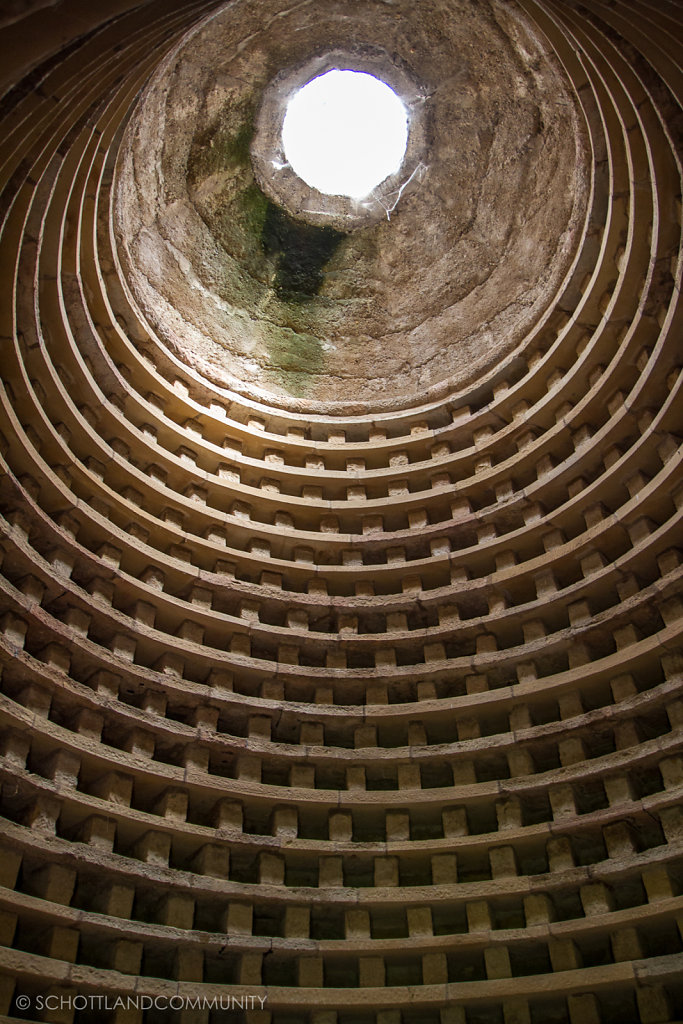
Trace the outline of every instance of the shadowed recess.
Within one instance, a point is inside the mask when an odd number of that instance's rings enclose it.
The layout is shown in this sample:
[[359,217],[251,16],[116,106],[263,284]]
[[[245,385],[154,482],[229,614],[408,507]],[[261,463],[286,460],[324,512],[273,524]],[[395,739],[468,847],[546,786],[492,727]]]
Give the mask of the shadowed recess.
[[343,233],[331,228],[319,228],[294,219],[273,204],[269,202],[264,221],[261,238],[264,251],[267,257],[275,257],[276,265],[273,287],[278,297],[288,302],[303,302],[318,293],[323,283],[323,269],[345,237]]

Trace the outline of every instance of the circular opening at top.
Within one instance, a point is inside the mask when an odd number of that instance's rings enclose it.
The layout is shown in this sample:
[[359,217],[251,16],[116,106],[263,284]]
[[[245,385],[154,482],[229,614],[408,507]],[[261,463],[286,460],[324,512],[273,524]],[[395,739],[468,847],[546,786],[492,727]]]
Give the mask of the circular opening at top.
[[302,63],[282,70],[264,90],[249,150],[257,183],[268,198],[298,220],[347,233],[390,218],[398,203],[414,191],[426,174],[428,96],[409,68],[380,48],[356,47],[352,54],[341,49],[315,55]]
[[286,158],[294,171],[306,184],[324,194],[360,199],[366,196],[384,180],[399,170],[405,154],[408,140],[408,114],[400,98],[386,83],[368,73],[334,69],[313,79],[296,92],[288,103],[282,129],[282,144]]

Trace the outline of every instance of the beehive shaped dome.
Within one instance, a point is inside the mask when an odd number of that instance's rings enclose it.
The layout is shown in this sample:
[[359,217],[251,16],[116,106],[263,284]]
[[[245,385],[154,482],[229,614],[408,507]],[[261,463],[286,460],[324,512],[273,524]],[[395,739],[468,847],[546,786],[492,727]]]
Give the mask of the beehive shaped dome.
[[[683,1018],[683,892],[681,334],[680,4],[674,0],[308,1],[157,0],[137,6],[117,0],[86,12],[74,1],[7,7],[0,169],[0,430],[2,813],[0,828],[0,1012],[2,1019],[84,1024],[675,1024]],[[403,167],[363,201],[313,193],[277,155],[287,96],[327,67],[374,71],[405,99],[410,133]]]

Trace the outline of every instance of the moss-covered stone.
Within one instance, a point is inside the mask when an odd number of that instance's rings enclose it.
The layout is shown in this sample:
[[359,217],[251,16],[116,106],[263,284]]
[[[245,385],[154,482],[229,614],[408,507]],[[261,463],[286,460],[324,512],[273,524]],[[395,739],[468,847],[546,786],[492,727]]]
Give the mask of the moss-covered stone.
[[224,111],[212,129],[196,139],[188,164],[188,180],[205,221],[225,252],[225,264],[217,284],[219,293],[228,304],[254,310],[252,324],[257,324],[269,373],[276,372],[280,386],[294,396],[302,397],[324,365],[324,348],[317,336],[324,305],[316,298],[324,283],[324,268],[346,236],[334,229],[313,227],[288,215],[265,196],[254,179],[249,150],[253,132],[253,105],[247,104]]
[[193,187],[205,179],[226,170],[250,169],[250,146],[254,129],[254,115],[252,105],[247,105],[227,112],[194,140],[188,163],[188,184]]
[[324,352],[320,340],[313,335],[282,327],[276,327],[271,324],[265,329],[265,338],[269,359],[273,367],[277,367],[275,374],[281,387],[294,397],[302,397],[308,392],[316,376],[324,366]]

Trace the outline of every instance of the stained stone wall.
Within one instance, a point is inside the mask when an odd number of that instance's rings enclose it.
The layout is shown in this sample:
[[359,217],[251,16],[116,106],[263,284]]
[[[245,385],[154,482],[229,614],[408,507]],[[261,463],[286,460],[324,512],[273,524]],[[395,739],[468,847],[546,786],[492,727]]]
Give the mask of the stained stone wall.
[[[3,97],[0,166],[0,516],[1,598],[0,1019],[82,1024],[215,1024],[226,1017],[207,1009],[87,1011],[67,1001],[74,996],[261,996],[266,1006],[231,1015],[245,1024],[669,1024],[683,1020],[683,899],[681,325],[680,3],[664,0],[395,4],[260,4],[154,0],[81,33]],[[323,262],[320,237],[263,198],[249,170],[250,119],[271,77],[339,36],[392,48],[429,86],[431,156],[425,176],[382,225],[345,234]],[[302,294],[297,269],[307,261],[319,290]],[[67,1000],[61,1008],[41,1011],[38,996]]]
[[[241,0],[199,24],[160,65],[133,114],[120,151],[115,190],[115,229],[124,276],[153,330],[175,356],[220,385],[285,408],[364,412],[415,404],[417,398],[444,396],[489,372],[493,380],[503,358],[545,320],[576,259],[588,225],[589,141],[585,117],[559,60],[521,8],[505,3],[473,4],[467,0],[433,0],[419,4],[327,0],[324,18],[315,4],[282,10],[280,0],[264,4]],[[343,217],[329,220],[334,230],[312,227],[301,240],[299,222],[289,223],[257,187],[249,151],[263,90],[279,74],[327,51],[353,53],[375,40],[389,70],[393,62],[413,80],[427,140],[417,173],[398,202],[393,192],[383,199],[389,215],[359,230],[345,231]],[[331,205],[318,192],[309,205],[314,212]],[[302,269],[299,249],[317,257]]]

